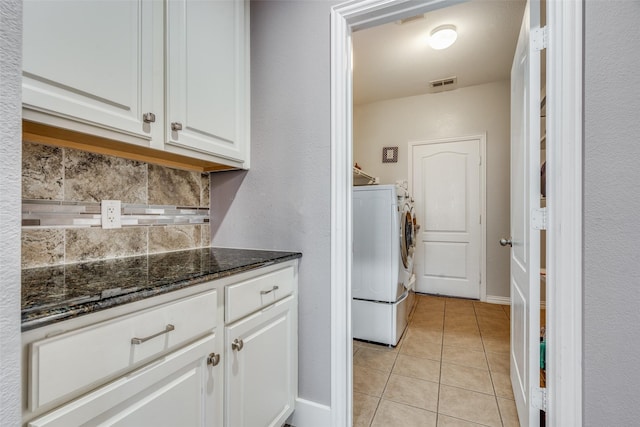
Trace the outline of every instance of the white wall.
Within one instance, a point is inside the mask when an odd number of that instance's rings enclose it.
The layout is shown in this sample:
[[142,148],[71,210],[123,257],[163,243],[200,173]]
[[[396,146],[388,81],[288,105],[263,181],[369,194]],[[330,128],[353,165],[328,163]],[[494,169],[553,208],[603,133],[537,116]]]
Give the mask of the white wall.
[[263,248],[298,251],[303,253],[299,273],[299,396],[327,406],[330,402],[330,171],[330,79],[329,16],[331,3],[327,1],[252,1],[251,6],[251,56],[252,154],[250,171],[212,174],[212,244],[218,246]]
[[584,253],[583,397],[584,426],[627,426],[638,425],[640,418],[638,399],[640,392],[640,198],[639,192],[640,170],[640,53],[638,46],[640,39],[640,3],[633,1],[601,1],[587,0],[585,4],[584,119]]
[[[354,106],[354,159],[367,173],[381,178],[381,183],[393,183],[397,180],[408,180],[408,142],[478,134],[486,132],[487,136],[487,263],[487,296],[509,297],[509,251],[497,244],[500,238],[509,235],[510,109],[510,81],[501,81],[493,83],[438,93],[390,100]],[[398,163],[382,163],[382,149],[386,146],[399,146]]]
[[21,50],[22,28],[22,0],[1,0],[0,5],[0,130],[0,209],[0,241],[2,245],[0,252],[0,426],[20,426],[21,395],[20,388],[20,283],[21,167]]

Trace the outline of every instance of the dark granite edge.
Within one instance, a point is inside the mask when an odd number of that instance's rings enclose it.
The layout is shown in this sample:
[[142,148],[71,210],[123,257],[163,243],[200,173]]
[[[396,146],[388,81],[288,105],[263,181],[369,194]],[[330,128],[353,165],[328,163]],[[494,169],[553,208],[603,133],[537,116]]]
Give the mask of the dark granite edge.
[[75,305],[71,309],[62,307],[52,308],[43,308],[42,313],[32,312],[22,310],[21,314],[22,322],[21,331],[24,332],[54,323],[107,309],[157,296],[210,281],[238,274],[300,258],[303,254],[296,252],[283,252],[283,256],[263,261],[259,261],[216,273],[207,274],[153,287],[147,287],[128,293],[97,301],[89,301]]

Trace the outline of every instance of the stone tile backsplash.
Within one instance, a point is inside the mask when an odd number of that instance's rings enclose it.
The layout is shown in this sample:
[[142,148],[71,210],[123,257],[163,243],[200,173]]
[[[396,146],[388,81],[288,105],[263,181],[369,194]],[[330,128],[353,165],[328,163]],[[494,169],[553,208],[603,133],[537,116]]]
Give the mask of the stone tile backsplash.
[[148,165],[142,162],[80,151],[71,149],[64,149],[64,201],[99,202],[105,199],[120,200],[124,203],[147,203],[148,197],[147,173]]
[[[23,211],[37,208],[37,214],[23,213],[22,242],[22,267],[26,268],[73,263],[210,246],[210,227],[208,222],[209,196],[209,174],[180,170],[111,156],[24,142],[23,147],[22,174]],[[123,218],[139,218],[120,229],[101,229],[95,205],[106,199],[123,201]],[[86,220],[70,220],[69,211],[79,211]],[[63,218],[61,210],[68,214],[60,222],[55,218]]]
[[57,200],[63,200],[64,196],[63,179],[64,175],[63,162],[63,148],[55,147],[27,143],[23,143],[22,160],[22,199]]
[[[148,193],[149,204],[166,205],[191,206],[201,206],[202,200],[201,188],[202,184],[201,173],[188,171],[171,169],[156,165],[148,165],[148,181],[149,195]],[[171,182],[171,186],[166,184]]]

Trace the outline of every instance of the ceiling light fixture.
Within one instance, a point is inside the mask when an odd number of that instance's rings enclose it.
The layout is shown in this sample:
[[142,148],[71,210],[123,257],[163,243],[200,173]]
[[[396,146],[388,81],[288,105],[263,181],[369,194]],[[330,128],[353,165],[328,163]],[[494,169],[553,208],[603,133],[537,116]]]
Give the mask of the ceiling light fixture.
[[457,33],[455,25],[443,25],[434,29],[430,34],[429,43],[432,48],[436,50],[440,50],[445,49],[449,47],[455,42],[457,38]]

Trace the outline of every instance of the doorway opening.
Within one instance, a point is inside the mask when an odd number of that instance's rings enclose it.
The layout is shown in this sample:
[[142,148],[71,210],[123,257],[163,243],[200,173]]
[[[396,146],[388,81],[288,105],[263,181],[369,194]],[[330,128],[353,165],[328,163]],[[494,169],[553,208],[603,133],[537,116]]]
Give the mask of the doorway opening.
[[[509,288],[508,253],[498,246],[499,237],[509,232],[509,76],[524,4],[496,2],[489,4],[465,3],[422,14],[401,24],[395,22],[353,33],[354,65],[354,99],[365,99],[353,107],[353,160],[370,175],[380,177],[381,185],[406,180],[415,202],[420,230],[415,254],[416,290],[423,293],[453,296],[485,301],[487,277],[483,263],[491,242],[493,302],[508,303]],[[483,423],[499,423],[516,410],[507,370],[499,368],[509,365],[509,313],[499,306],[489,314],[487,304],[418,297],[418,305],[405,334],[406,339],[395,351],[354,341],[354,424],[383,419],[390,410],[388,401],[398,383],[413,381],[416,387],[437,385],[436,404],[440,389],[447,391],[453,386],[469,393],[468,399],[487,397],[483,393],[490,392],[493,419],[473,418],[478,414],[439,413],[434,409],[435,417],[456,416]],[[375,50],[365,35],[374,30],[373,39],[379,44],[390,38],[382,32],[386,26],[393,35],[401,30],[406,40],[395,40],[399,63],[407,50],[416,55],[417,47],[407,48],[415,39],[444,22],[454,22],[462,34],[448,52],[437,52],[424,43],[424,53],[432,55],[431,61],[420,66],[437,69],[436,73],[457,74],[457,84],[445,91],[431,88],[429,82],[439,75],[423,78],[421,90],[408,95],[399,88],[400,95],[390,99],[390,89],[380,95],[359,93],[370,86],[359,82],[383,73],[370,57],[358,53],[363,48],[369,56]],[[472,17],[486,23],[498,16],[508,36],[492,36],[503,41],[501,46],[491,46],[462,66],[453,57],[468,52],[470,39],[477,43],[474,50],[483,51],[487,29],[464,25]],[[404,370],[407,363],[441,366],[448,375],[425,378]],[[500,165],[489,172],[493,191],[491,195],[493,222],[486,217],[485,164]],[[384,390],[376,390],[367,379],[393,369]],[[398,147],[398,162],[390,163],[379,155],[389,145]],[[490,71],[477,64],[479,57],[491,57],[501,64]],[[453,380],[453,376],[481,378],[478,385]],[[466,361],[456,360],[452,354],[466,352],[473,357]],[[485,315],[495,315],[494,329],[487,327]],[[372,364],[373,359],[395,363],[392,367]],[[484,230],[490,220],[492,237],[488,242]],[[491,158],[486,155],[487,131],[490,136]],[[423,403],[421,416],[430,414],[428,403]],[[396,408],[400,406],[409,402],[395,396]],[[386,79],[374,87],[395,86]],[[494,393],[493,382],[507,386]],[[366,412],[372,401],[377,403],[374,413]],[[513,16],[511,25],[504,24],[505,16]],[[489,76],[483,80],[468,70]],[[368,368],[368,378],[363,378],[361,368]],[[495,363],[490,371],[486,355]],[[449,137],[470,134],[476,136],[453,138]],[[494,351],[485,354],[485,345]],[[494,339],[483,341],[483,335]]]
[[[549,92],[555,94],[552,100],[557,116],[549,121],[548,141],[562,140],[563,144],[547,150],[551,173],[547,177],[549,202],[554,201],[549,213],[552,228],[559,231],[564,224],[563,233],[552,233],[548,245],[554,253],[550,258],[547,281],[552,283],[554,276],[564,279],[562,290],[557,291],[552,287],[554,298],[548,298],[548,307],[555,331],[549,338],[549,345],[563,337],[572,341],[555,357],[556,369],[564,371],[562,377],[550,371],[547,380],[556,384],[550,407],[554,408],[550,425],[573,425],[580,420],[580,320],[581,315],[580,296],[580,259],[581,237],[580,206],[581,182],[579,178],[581,145],[581,38],[581,5],[576,2],[559,2],[551,6],[549,27],[554,37],[549,39],[550,55],[552,61]],[[350,186],[350,175],[353,164],[350,144],[352,122],[350,44],[353,31],[404,18],[458,2],[439,1],[390,3],[382,1],[352,2],[334,7],[332,17],[332,196],[332,426],[351,425],[351,371],[350,288]],[[558,188],[563,188],[563,201],[559,200],[557,193]],[[564,315],[557,316],[557,307],[561,305]],[[552,173],[562,169],[563,175]],[[554,158],[557,164],[551,169]]]

